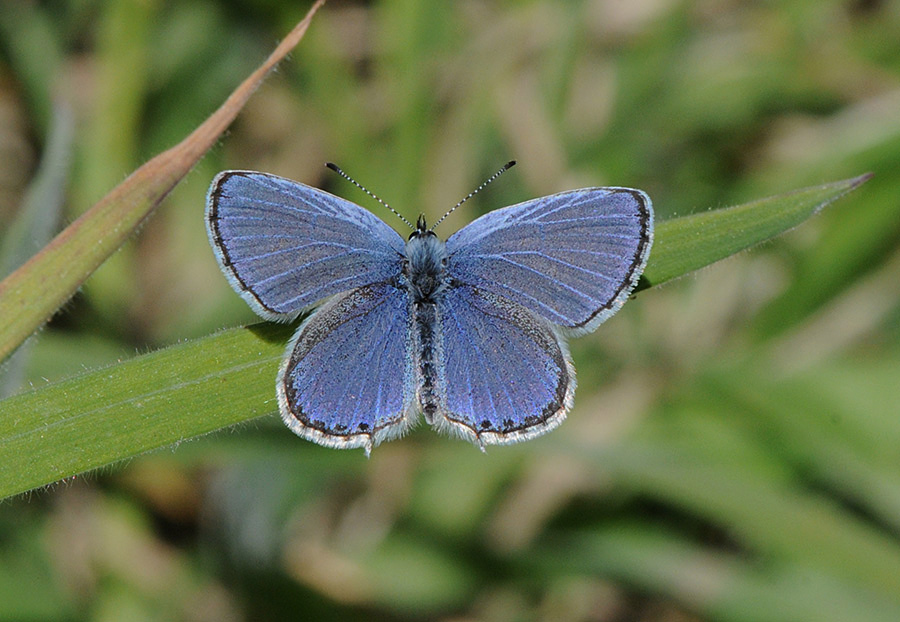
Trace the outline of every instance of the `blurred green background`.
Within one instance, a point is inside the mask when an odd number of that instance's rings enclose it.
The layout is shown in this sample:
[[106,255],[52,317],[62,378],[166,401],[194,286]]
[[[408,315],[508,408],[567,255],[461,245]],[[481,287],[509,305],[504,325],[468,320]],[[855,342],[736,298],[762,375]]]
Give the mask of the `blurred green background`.
[[[667,286],[644,291],[595,333],[570,343],[580,382],[575,408],[562,428],[533,442],[486,452],[422,428],[373,452],[327,450],[294,437],[274,415],[0,504],[0,620],[574,620],[615,621],[766,620],[900,620],[900,2],[875,0],[762,3],[721,0],[358,2],[331,0],[294,53],[255,95],[230,132],[174,192],[136,237],[100,269],[26,349],[2,369],[5,394],[257,319],[221,276],[207,242],[203,221],[204,196],[213,174],[228,167],[265,170],[327,189],[367,206],[400,230],[390,215],[322,165],[331,159],[412,220],[422,211],[433,221],[510,158],[520,163],[441,225],[444,237],[490,208],[589,184],[645,188],[660,218],[734,204],[873,170],[873,180],[793,233]],[[308,9],[308,2],[135,0],[34,2],[3,0],[0,5],[0,263],[6,273],[151,156],[177,142],[214,110]],[[27,231],[10,230],[14,216],[31,199],[43,207]],[[52,184],[32,185],[39,169]]]

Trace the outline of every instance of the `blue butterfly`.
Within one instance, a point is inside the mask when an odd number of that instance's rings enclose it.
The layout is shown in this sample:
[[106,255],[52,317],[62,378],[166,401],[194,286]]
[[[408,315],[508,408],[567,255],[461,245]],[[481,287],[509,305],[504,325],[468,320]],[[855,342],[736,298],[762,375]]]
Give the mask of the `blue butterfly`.
[[623,306],[645,266],[653,239],[653,213],[650,198],[640,190],[617,187],[583,188],[539,198],[487,213],[442,242],[421,216],[408,240],[364,208],[318,189],[274,175],[248,171],[224,171],[215,177],[208,193],[206,215],[209,238],[219,264],[234,289],[265,319],[286,322],[313,308],[291,340],[276,380],[281,419],[297,435],[330,448],[364,448],[367,455],[375,445],[403,434],[423,416],[430,425],[479,445],[513,443],[536,437],[558,426],[572,407],[576,381],[565,337],[591,332]]

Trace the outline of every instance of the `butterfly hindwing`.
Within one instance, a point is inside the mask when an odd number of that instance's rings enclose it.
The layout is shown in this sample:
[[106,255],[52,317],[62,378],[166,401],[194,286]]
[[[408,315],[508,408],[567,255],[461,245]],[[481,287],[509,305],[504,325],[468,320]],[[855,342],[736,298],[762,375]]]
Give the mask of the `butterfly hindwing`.
[[380,283],[359,288],[332,298],[305,320],[291,342],[277,380],[277,392],[283,420],[296,434],[323,445],[342,448],[365,447],[367,451],[382,441],[401,434],[413,422],[414,408],[409,302],[405,292],[388,283]]
[[439,330],[438,402],[440,406],[434,418],[435,427],[449,431],[481,445],[513,443],[542,434],[560,424],[572,404],[575,386],[575,375],[564,342],[551,325],[517,303],[487,291],[464,286],[446,290],[438,306],[440,319]]
[[214,179],[207,197],[207,230],[218,261],[234,288],[259,315],[271,320],[291,320],[307,307],[332,295],[361,286],[386,280],[399,274],[405,243],[394,230],[368,211],[348,201],[303,184],[273,175],[247,171],[224,171]]
[[620,308],[635,285],[646,262],[652,241],[653,214],[650,199],[642,191],[626,188],[588,188],[556,194],[489,212],[450,237],[447,242],[449,276],[453,279],[513,300],[555,324],[574,330],[592,330]]

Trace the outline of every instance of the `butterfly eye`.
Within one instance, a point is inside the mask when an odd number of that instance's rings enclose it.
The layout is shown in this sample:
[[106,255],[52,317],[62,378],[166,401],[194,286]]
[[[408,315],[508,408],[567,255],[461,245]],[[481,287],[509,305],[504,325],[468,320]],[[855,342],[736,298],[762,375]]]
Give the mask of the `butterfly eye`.
[[410,240],[417,239],[421,239],[431,237],[437,237],[437,235],[432,231],[424,229],[417,229],[410,234],[408,238]]

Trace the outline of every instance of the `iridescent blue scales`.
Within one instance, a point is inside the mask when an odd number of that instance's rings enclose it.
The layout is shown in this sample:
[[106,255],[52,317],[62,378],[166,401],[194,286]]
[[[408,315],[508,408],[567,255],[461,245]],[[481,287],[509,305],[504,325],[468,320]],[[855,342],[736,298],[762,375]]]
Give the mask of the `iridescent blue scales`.
[[230,283],[258,314],[269,320],[290,321],[312,309],[291,340],[276,382],[281,418],[295,434],[328,447],[370,449],[403,433],[422,416],[432,426],[483,446],[518,442],[545,433],[560,424],[572,406],[576,376],[564,338],[592,330],[623,306],[646,264],[653,238],[653,214],[650,199],[640,190],[614,187],[580,189],[548,196],[490,212],[442,242],[421,219],[406,243],[394,230],[365,209],[323,191],[274,175],[245,171],[225,171],[214,178],[207,200],[207,227],[215,254]]

